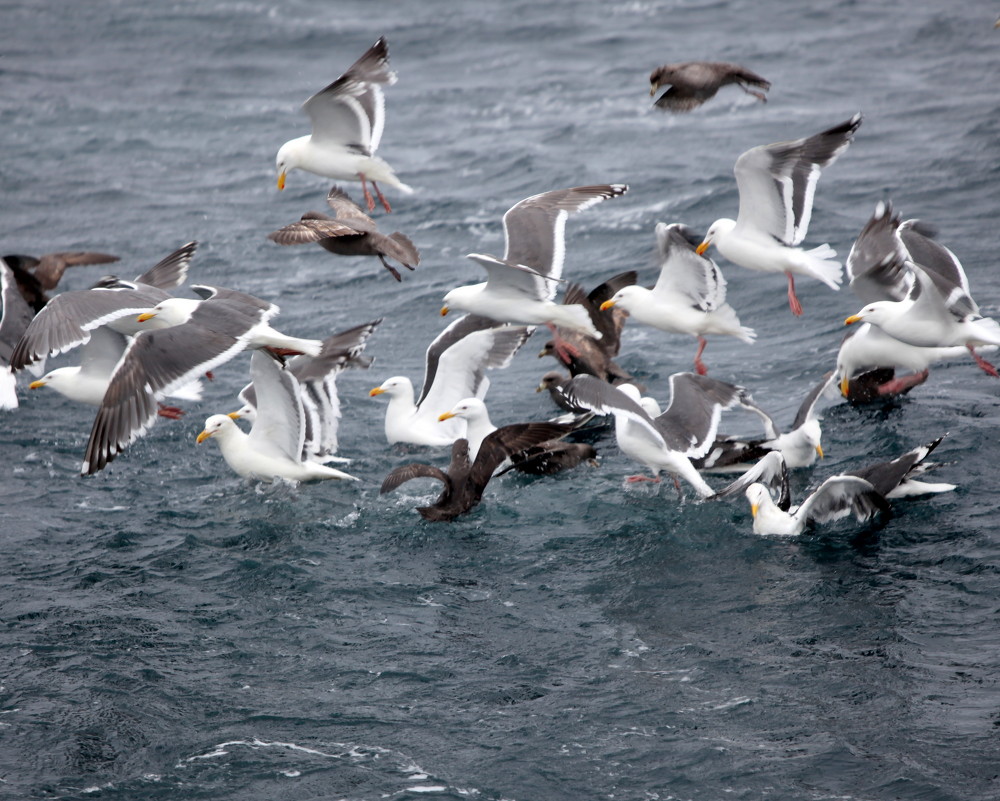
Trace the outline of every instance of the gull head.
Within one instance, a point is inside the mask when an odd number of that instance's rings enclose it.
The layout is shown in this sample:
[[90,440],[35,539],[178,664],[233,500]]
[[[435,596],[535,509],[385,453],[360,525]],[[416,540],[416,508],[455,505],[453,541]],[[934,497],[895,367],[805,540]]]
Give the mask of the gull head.
[[880,326],[894,318],[898,303],[891,301],[876,301],[862,308],[859,312],[846,318],[845,325],[849,325],[859,322],[867,322],[877,326]]
[[282,145],[278,151],[276,157],[277,186],[278,190],[284,190],[287,172],[298,167],[301,162],[301,151],[304,139],[311,138],[307,136],[291,140]]
[[701,243],[695,248],[695,252],[699,255],[703,255],[710,245],[714,243],[718,238],[726,235],[732,231],[736,224],[736,221],[728,218],[720,218],[711,225]]
[[771,498],[765,486],[759,483],[753,483],[745,490],[745,495],[750,502],[752,515],[755,519],[763,504],[772,503]]
[[231,430],[236,429],[236,424],[230,416],[221,414],[211,416],[206,419],[204,428],[198,435],[196,440],[199,445],[209,438],[217,435],[224,436],[228,434]]
[[399,396],[404,396],[408,391],[412,397],[413,389],[412,382],[407,378],[403,376],[396,376],[388,379],[379,386],[370,390],[369,396],[374,397],[384,394],[388,394],[391,398]]
[[487,416],[487,410],[483,401],[476,398],[467,398],[456,404],[451,410],[440,415],[438,419],[441,422],[454,418],[459,418],[468,420],[472,420]]
[[162,301],[148,311],[141,314],[136,318],[136,322],[145,323],[156,320],[149,328],[165,328],[185,323],[201,302],[200,300],[185,298],[169,298]]
[[600,311],[606,311],[616,306],[626,311],[630,311],[632,306],[633,301],[641,297],[643,293],[648,292],[644,287],[634,286],[627,286],[620,289],[609,299],[603,302],[600,307]]

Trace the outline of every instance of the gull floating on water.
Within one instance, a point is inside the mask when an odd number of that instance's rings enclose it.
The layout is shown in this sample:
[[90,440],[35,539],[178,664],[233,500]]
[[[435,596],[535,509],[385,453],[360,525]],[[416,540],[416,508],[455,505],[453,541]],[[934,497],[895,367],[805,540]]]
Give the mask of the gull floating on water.
[[377,40],[341,77],[308,99],[302,106],[312,123],[312,133],[289,141],[282,145],[276,156],[277,184],[279,190],[284,189],[287,172],[297,168],[339,181],[357,181],[361,183],[368,211],[374,210],[375,204],[367,186],[369,180],[387,213],[392,210],[376,183],[381,182],[406,193],[412,192],[411,188],[399,181],[391,167],[375,154],[383,132],[385,115],[385,104],[382,86],[394,83],[397,75],[389,68],[387,44],[383,36]]
[[827,243],[807,251],[798,246],[806,236],[811,217],[815,187],[822,169],[830,165],[846,150],[863,119],[860,112],[845,122],[810,137],[755,147],[745,152],[737,159],[734,169],[740,200],[737,219],[721,218],[712,224],[697,251],[700,255],[712,244],[728,260],[745,267],[763,272],[786,273],[788,284],[788,299],[792,314],[802,315],[802,307],[795,293],[794,275],[812,276],[837,291],[842,280],[840,263],[832,260],[836,253]]

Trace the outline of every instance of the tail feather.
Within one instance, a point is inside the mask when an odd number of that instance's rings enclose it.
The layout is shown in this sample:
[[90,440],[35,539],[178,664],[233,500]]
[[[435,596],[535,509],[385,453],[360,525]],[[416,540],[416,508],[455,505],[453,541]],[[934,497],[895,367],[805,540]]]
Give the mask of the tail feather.
[[828,244],[824,244],[810,250],[803,252],[806,272],[821,281],[834,290],[838,290],[843,280],[842,263],[832,260],[836,255],[836,251]]

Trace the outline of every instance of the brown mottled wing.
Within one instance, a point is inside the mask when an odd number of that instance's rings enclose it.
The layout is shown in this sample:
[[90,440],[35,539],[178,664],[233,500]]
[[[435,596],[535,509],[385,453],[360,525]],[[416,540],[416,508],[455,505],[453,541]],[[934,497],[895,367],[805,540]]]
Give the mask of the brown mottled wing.
[[452,482],[448,474],[436,467],[420,463],[413,463],[395,467],[385,478],[380,489],[380,494],[385,494],[392,491],[404,483],[416,478],[431,478],[439,480],[444,486],[446,491],[450,490]]
[[34,273],[45,290],[52,290],[57,286],[67,268],[73,266],[88,265],[110,263],[119,261],[119,257],[108,254],[93,252],[59,252],[42,255],[38,264],[34,269]]
[[470,479],[479,497],[498,467],[513,454],[545,441],[559,438],[572,431],[572,426],[550,423],[537,423],[536,422],[509,425],[498,428],[483,440],[471,470]]
[[318,212],[306,212],[298,222],[292,223],[269,234],[268,238],[280,245],[297,245],[318,242],[323,239],[358,234],[358,230],[345,223],[334,220]]
[[350,226],[359,232],[374,232],[378,229],[375,221],[361,210],[359,206],[338,186],[333,186],[328,193],[326,200],[333,212],[336,219]]

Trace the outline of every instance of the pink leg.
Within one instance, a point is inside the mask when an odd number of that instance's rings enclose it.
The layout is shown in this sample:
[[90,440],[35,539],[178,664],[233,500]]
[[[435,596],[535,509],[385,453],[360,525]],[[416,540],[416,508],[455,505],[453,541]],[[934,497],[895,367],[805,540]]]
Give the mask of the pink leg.
[[571,360],[580,356],[580,352],[576,347],[565,341],[560,334],[556,325],[550,322],[545,324],[550,330],[553,336],[553,345],[558,359],[564,364],[568,366]]
[[694,364],[697,374],[702,375],[707,375],[708,371],[706,366],[701,358],[703,352],[707,344],[707,340],[703,336],[698,336],[698,341],[699,345],[694,360]]
[[158,415],[170,419],[180,419],[185,413],[180,407],[169,406],[158,402]]
[[926,369],[921,372],[893,379],[880,385],[877,389],[878,395],[883,397],[902,394],[910,389],[923,383],[929,378],[929,370]]
[[626,483],[636,483],[643,482],[656,483],[660,483],[661,479],[658,477],[652,477],[640,475],[633,476],[626,477]]
[[372,180],[372,185],[376,192],[377,196],[383,207],[387,213],[391,213],[391,208],[388,202],[379,188],[376,182]]
[[794,316],[800,316],[804,313],[802,307],[795,293],[794,280],[794,276],[789,272],[785,272],[788,280],[788,298],[790,308]]
[[365,176],[362,172],[359,176],[363,191],[363,195],[369,212],[373,211],[375,207],[374,199],[368,189]]
[[971,345],[967,345],[968,350],[976,362],[976,363],[984,372],[993,377],[1000,377],[1000,374],[993,365],[978,354]]

